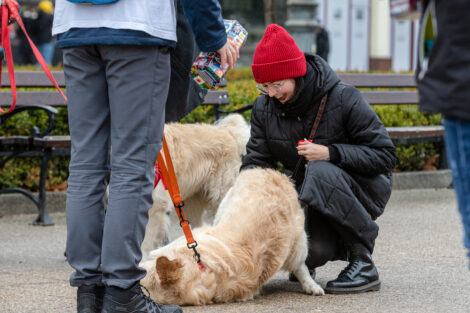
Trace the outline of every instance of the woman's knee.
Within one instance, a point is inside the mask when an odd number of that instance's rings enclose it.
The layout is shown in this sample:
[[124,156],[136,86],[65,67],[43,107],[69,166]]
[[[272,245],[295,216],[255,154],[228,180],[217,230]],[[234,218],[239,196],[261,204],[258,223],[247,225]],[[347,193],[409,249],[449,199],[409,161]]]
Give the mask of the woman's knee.
[[309,237],[309,254],[307,260],[307,264],[309,268],[313,268],[321,266],[330,261],[335,259],[339,244],[339,239],[338,235],[326,217],[311,209],[309,212],[307,220],[307,225],[306,229]]
[[319,267],[325,264],[329,261],[334,260],[336,253],[337,249],[337,245],[332,242],[316,240],[311,240],[309,243],[309,250],[308,257],[306,261],[307,266],[311,269]]

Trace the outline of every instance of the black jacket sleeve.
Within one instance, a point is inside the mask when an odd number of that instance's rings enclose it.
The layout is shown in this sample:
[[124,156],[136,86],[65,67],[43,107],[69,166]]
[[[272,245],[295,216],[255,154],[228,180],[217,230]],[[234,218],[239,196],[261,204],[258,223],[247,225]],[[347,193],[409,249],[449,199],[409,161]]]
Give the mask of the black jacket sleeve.
[[259,102],[263,100],[258,98],[255,102],[251,117],[251,135],[246,147],[247,153],[244,157],[240,170],[240,171],[251,168],[255,167],[270,168],[275,168],[275,162],[272,157],[272,154],[268,146],[266,138],[266,128],[262,118],[263,113],[257,110],[257,106],[263,105]]
[[341,98],[343,105],[343,120],[349,139],[350,144],[336,144],[332,145],[339,151],[340,160],[337,165],[345,170],[366,176],[373,176],[388,173],[392,171],[396,162],[396,157],[395,148],[385,128],[375,112],[372,108],[365,100],[357,89],[351,86],[347,86],[343,91]]

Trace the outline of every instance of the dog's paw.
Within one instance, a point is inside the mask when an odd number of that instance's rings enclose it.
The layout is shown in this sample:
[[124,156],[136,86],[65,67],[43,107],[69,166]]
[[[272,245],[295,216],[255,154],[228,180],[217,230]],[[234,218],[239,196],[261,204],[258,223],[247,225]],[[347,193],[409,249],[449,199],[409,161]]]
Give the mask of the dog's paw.
[[248,302],[254,300],[254,295],[250,296],[252,297],[248,296],[247,297],[240,299],[236,299],[235,302]]
[[319,296],[321,296],[325,294],[324,291],[321,286],[319,286],[316,282],[312,281],[313,282],[307,282],[302,286],[305,293],[312,295]]

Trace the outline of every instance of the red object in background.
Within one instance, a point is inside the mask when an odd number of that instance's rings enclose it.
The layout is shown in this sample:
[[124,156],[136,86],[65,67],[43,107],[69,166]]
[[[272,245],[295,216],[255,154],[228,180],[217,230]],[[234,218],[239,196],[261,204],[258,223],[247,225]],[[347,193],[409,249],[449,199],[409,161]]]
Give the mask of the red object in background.
[[[0,38],[0,50],[2,55],[6,60],[12,95],[12,103],[9,109],[3,110],[0,106],[0,113],[9,113],[13,111],[15,107],[17,99],[17,95],[15,79],[13,58],[11,49],[9,29],[8,24],[16,21],[26,37],[38,62],[50,80],[63,97],[67,103],[67,99],[65,95],[58,85],[37,47],[36,47],[27,33],[24,25],[19,13],[19,4],[14,0],[2,0],[0,7],[0,23],[1,27]],[[1,81],[1,69],[0,71],[0,83]],[[2,61],[0,60],[0,66]]]
[[390,13],[393,18],[408,20],[419,19],[421,14],[422,4],[423,0],[390,0]]
[[307,139],[303,140],[299,140],[298,142],[298,146],[299,146],[308,142],[311,143],[312,143],[312,140],[308,140]]

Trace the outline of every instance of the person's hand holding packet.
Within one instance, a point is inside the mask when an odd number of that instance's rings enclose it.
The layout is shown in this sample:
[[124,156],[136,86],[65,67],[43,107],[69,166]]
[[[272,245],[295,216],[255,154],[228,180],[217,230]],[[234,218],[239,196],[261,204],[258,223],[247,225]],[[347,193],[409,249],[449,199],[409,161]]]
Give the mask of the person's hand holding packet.
[[235,65],[236,61],[239,57],[239,47],[235,44],[231,38],[227,38],[227,41],[223,47],[216,51],[220,56],[222,69],[228,70],[226,69],[232,69]]

